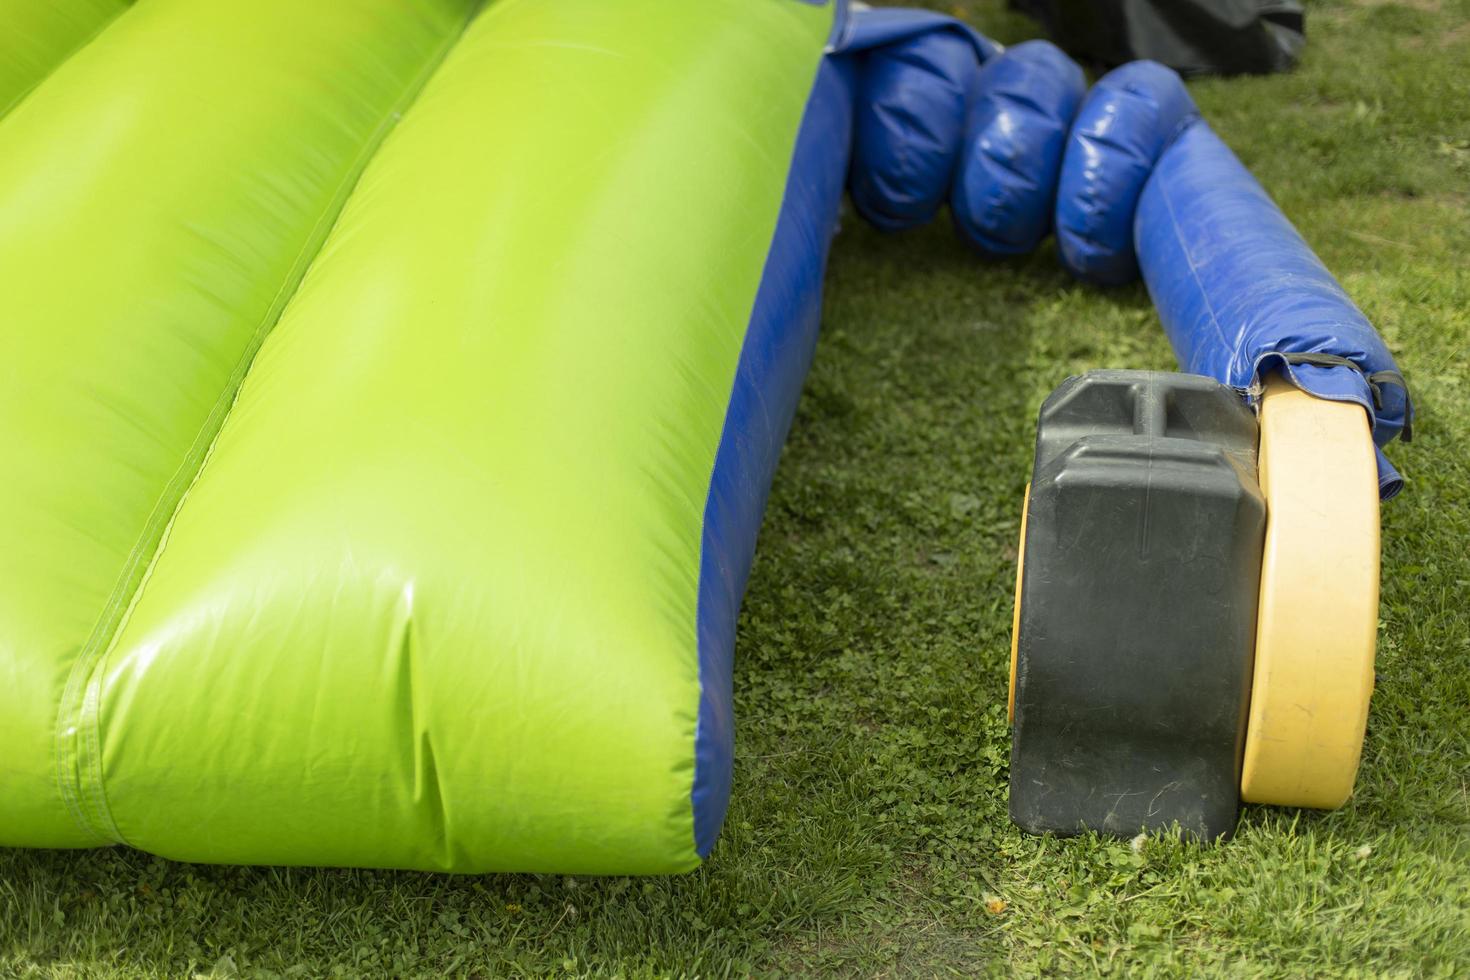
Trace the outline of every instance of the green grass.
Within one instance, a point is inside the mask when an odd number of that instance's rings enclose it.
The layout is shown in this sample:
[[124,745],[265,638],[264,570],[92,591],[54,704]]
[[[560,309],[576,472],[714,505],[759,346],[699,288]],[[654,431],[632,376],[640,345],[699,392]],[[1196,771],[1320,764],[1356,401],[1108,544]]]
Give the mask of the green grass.
[[[1006,664],[1019,506],[1039,401],[1064,375],[1102,366],[1172,368],[1172,359],[1141,287],[1104,294],[1076,286],[1058,271],[1051,248],[1024,262],[986,265],[963,251],[945,226],[886,239],[848,219],[833,256],[823,338],[773,493],[740,629],[736,690],[740,727],[734,798],[722,842],[703,870],[678,879],[581,879],[185,866],[130,852],[0,852],[0,976],[437,974],[793,974],[917,975],[998,973],[1466,975],[1470,966],[1470,272],[1470,8],[1464,0],[1311,4],[1306,62],[1294,75],[1195,83],[1206,115],[1286,209],[1396,350],[1419,400],[1418,441],[1391,451],[1409,481],[1404,496],[1384,508],[1384,574],[1378,684],[1356,796],[1334,814],[1247,807],[1234,842],[1208,848],[1155,837],[1136,851],[1125,842],[1026,838],[1006,821]],[[1008,42],[1035,32],[994,0],[944,5]]]

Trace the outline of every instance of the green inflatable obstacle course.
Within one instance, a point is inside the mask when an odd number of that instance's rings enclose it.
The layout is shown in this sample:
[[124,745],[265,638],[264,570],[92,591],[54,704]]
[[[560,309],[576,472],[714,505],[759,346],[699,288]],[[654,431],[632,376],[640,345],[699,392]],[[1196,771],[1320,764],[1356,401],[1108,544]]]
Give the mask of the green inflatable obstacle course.
[[[692,802],[700,712],[701,522],[747,327],[780,210],[791,152],[832,25],[832,10],[792,2],[610,5],[589,0],[524,3],[197,2],[144,0],[52,76],[0,125],[0,263],[7,285],[9,384],[0,388],[0,441],[9,447],[0,486],[0,659],[11,682],[0,693],[0,841],[48,848],[121,842],[183,860],[397,866],[447,870],[683,871],[699,862]],[[781,355],[801,364],[804,342],[783,337]]]
[[[1405,381],[1371,325],[1195,108],[1177,75],[1149,62],[1122,67],[1088,90],[1082,70],[1045,41],[1004,48],[946,15],[818,0],[251,0],[0,0],[0,365],[0,846],[59,848],[121,844],[187,862],[654,875],[695,869],[714,849],[733,787],[735,629],[768,491],[816,343],[827,251],[845,206],[890,232],[921,225],[947,206],[961,239],[987,256],[1026,253],[1055,229],[1064,266],[1091,283],[1146,281],[1185,375],[1115,373],[1067,382],[1043,418],[1018,587],[1011,814],[1028,830],[1128,832],[1177,824],[1209,838],[1229,833],[1241,800],[1335,807],[1350,793],[1362,743],[1376,626],[1378,501],[1403,485],[1381,448],[1413,422]],[[1161,616],[1158,600],[1192,607],[1209,629],[1138,636]],[[1173,720],[1136,739],[1147,716]]]

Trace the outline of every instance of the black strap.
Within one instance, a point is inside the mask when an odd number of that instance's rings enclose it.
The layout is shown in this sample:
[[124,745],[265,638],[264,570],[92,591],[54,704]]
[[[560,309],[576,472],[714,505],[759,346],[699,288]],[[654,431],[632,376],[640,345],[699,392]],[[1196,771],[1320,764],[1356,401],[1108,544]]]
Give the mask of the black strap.
[[1375,409],[1382,410],[1382,386],[1388,384],[1400,388],[1405,394],[1405,414],[1401,437],[1404,443],[1412,442],[1413,405],[1408,386],[1402,374],[1398,370],[1387,369],[1369,373],[1349,358],[1327,353],[1297,353],[1275,352],[1290,364],[1306,364],[1323,367],[1348,367],[1360,373],[1370,389]]

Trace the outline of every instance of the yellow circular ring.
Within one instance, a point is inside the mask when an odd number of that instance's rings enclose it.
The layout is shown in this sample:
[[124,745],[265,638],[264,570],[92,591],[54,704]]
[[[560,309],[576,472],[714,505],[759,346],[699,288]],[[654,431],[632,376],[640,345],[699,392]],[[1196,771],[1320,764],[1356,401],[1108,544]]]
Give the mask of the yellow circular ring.
[[1252,694],[1240,792],[1247,802],[1332,809],[1341,806],[1351,794],[1359,764],[1373,682],[1379,587],[1379,523],[1376,461],[1366,414],[1360,405],[1314,398],[1275,376],[1268,381],[1261,408],[1260,481],[1266,500],[1268,521],[1262,562]]

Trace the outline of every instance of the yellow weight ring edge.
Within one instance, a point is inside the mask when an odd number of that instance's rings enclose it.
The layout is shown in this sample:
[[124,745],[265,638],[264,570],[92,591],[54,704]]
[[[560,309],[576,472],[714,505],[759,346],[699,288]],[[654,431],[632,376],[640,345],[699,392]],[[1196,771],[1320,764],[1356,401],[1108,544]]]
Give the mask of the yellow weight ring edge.
[[1008,723],[1014,723],[1019,631],[1020,625],[1022,592],[1030,486],[1028,482],[1024,493],[1018,550],[1010,655],[1008,701]]
[[1268,514],[1260,588],[1252,695],[1243,762],[1241,796],[1246,802],[1331,809],[1339,808],[1351,795],[1361,755],[1374,674],[1380,567],[1379,499],[1375,457],[1366,414],[1360,405],[1314,398],[1277,376],[1267,380],[1261,408],[1260,479]]

